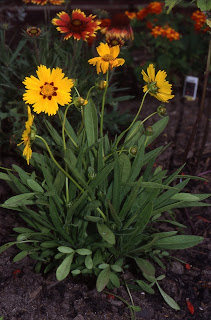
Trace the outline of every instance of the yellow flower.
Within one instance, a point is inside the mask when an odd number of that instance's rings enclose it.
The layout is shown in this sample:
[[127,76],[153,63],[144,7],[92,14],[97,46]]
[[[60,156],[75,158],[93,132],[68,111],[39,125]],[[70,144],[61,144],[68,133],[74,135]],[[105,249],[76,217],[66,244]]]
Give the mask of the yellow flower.
[[163,71],[159,70],[155,76],[155,69],[153,65],[151,63],[147,69],[147,75],[142,69],[143,80],[147,82],[147,83],[148,84],[143,87],[143,92],[145,92],[150,89],[149,93],[160,101],[164,102],[168,102],[168,100],[173,98],[174,96],[175,95],[171,95],[172,89],[171,90],[172,85],[167,81],[165,79],[167,75],[165,71]]
[[52,71],[44,65],[40,65],[36,71],[38,78],[33,76],[24,78],[23,84],[26,86],[26,92],[23,96],[23,100],[27,103],[33,105],[33,110],[37,113],[44,112],[50,115],[55,115],[58,110],[58,105],[63,106],[71,102],[72,99],[70,93],[71,89],[73,86],[73,81],[65,77],[64,79],[64,74],[60,68],[52,69]]
[[115,66],[116,67],[123,65],[125,61],[124,59],[117,59],[118,56],[120,52],[120,49],[118,45],[110,48],[106,42],[106,44],[102,43],[99,43],[101,44],[97,47],[97,51],[100,56],[100,57],[93,58],[87,61],[94,66],[96,65],[98,75],[101,71],[104,73],[106,73],[108,69],[112,70]]
[[23,141],[22,142],[18,144],[18,146],[22,144],[23,143],[25,147],[24,148],[23,152],[23,156],[25,156],[27,161],[28,166],[29,164],[29,159],[30,159],[32,155],[31,142],[31,135],[32,131],[31,128],[33,123],[34,117],[35,116],[31,114],[31,110],[29,106],[28,107],[28,119],[25,124],[25,130],[23,131],[22,138]]

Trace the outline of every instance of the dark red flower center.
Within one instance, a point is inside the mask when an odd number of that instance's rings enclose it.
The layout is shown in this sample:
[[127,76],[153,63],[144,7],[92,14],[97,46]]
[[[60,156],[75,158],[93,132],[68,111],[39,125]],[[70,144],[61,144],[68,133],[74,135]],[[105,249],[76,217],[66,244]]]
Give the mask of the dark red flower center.
[[52,96],[57,96],[56,90],[58,90],[58,88],[54,86],[54,82],[48,83],[49,82],[45,82],[43,86],[40,86],[41,92],[40,90],[40,95],[44,96],[43,97],[44,100],[47,97],[50,101],[52,98]]

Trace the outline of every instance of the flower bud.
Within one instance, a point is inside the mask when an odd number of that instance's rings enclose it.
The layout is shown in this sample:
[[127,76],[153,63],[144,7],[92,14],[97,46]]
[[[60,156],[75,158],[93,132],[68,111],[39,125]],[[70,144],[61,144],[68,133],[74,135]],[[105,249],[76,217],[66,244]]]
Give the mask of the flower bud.
[[33,142],[35,139],[36,131],[37,131],[35,126],[33,124],[31,127],[30,137],[30,141]]
[[27,34],[31,37],[38,37],[40,35],[41,31],[42,30],[38,27],[34,27],[36,26],[27,28],[26,33],[27,31]]
[[77,86],[78,84],[78,79],[72,78],[71,79],[72,81],[74,86]]
[[129,154],[133,156],[135,156],[138,150],[137,146],[134,146],[129,149]]
[[156,85],[156,82],[152,82],[148,84],[148,89],[150,93],[156,94],[158,89]]
[[152,126],[150,126],[145,129],[145,133],[148,137],[149,136],[153,135],[154,132]]
[[162,104],[158,107],[157,111],[159,116],[161,116],[161,117],[166,115],[167,114],[166,109]]
[[88,178],[91,180],[95,179],[96,174],[93,167],[88,167]]
[[100,80],[96,82],[95,85],[98,90],[102,91],[106,88],[107,82],[103,80]]
[[74,99],[74,105],[78,108],[79,108],[87,104],[89,102],[81,97],[78,97]]

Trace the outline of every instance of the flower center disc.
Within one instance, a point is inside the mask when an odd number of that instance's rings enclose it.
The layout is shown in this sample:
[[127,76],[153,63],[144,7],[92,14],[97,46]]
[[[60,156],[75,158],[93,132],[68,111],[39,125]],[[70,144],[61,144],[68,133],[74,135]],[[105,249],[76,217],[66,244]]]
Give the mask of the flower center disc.
[[54,91],[54,89],[52,85],[47,83],[47,84],[44,85],[41,89],[41,94],[48,97],[53,95]]
[[80,26],[82,23],[83,22],[77,19],[76,19],[72,21],[72,24],[75,26]]
[[114,60],[113,56],[110,54],[107,54],[103,55],[102,59],[105,61],[108,61],[106,62]]

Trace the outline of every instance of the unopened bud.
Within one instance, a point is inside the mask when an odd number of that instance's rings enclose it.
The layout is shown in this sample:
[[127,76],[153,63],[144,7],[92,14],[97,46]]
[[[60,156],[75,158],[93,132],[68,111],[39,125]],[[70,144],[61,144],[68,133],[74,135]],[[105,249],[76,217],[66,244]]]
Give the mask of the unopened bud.
[[78,97],[74,99],[74,105],[78,108],[79,108],[87,104],[89,102],[81,97]]
[[78,84],[78,80],[74,78],[71,79],[73,83],[73,86],[77,86]]
[[98,80],[100,81],[97,81],[95,85],[98,90],[102,91],[106,88],[107,84],[107,82],[103,80]]
[[36,132],[36,128],[33,124],[33,126],[31,126],[30,139],[30,140],[32,143],[35,139]]
[[137,146],[134,146],[129,149],[129,154],[133,156],[135,156],[138,150]]
[[152,126],[150,126],[145,129],[145,133],[148,137],[149,136],[153,135],[154,132]]
[[95,179],[96,175],[95,170],[94,172],[94,168],[90,167],[88,167],[88,178],[91,180]]
[[160,105],[157,110],[157,111],[159,115],[160,117],[161,115],[161,117],[166,115],[167,114],[166,109],[163,105]]

